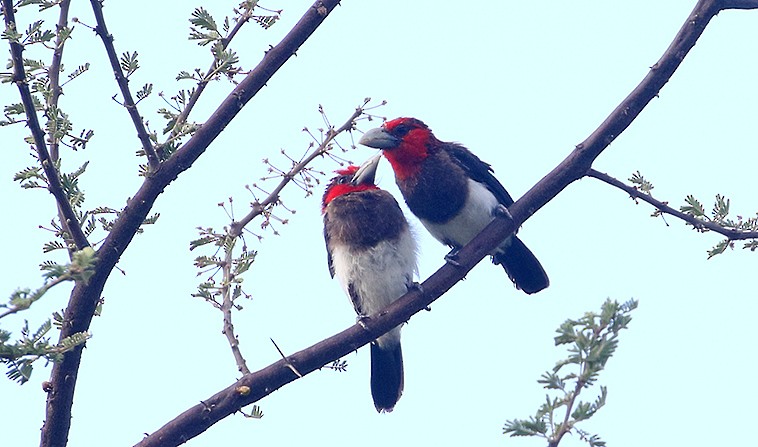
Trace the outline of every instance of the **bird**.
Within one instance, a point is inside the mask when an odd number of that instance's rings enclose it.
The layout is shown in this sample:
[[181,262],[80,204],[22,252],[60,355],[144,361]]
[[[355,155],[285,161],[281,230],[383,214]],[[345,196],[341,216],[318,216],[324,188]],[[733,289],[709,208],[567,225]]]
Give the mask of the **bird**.
[[[483,161],[460,143],[439,141],[425,123],[418,119],[409,117],[401,117],[386,122],[380,127],[368,130],[358,142],[363,145],[381,150],[393,169],[398,187],[408,207],[432,236],[452,249],[445,258],[454,264],[457,251],[469,242],[500,212],[505,212],[514,201],[507,191],[494,176],[492,167]],[[505,240],[491,253],[493,262],[502,266],[516,287],[529,295],[538,292],[549,286],[549,279],[540,262],[524,243],[514,234]]]
[[[365,318],[376,313],[403,295],[415,285],[414,277],[417,273],[417,245],[407,220],[397,201],[391,194],[375,185],[375,176],[380,156],[374,156],[359,167],[355,165],[336,171],[336,175],[326,187],[322,201],[322,209],[328,266],[332,279],[336,276],[352,303],[360,321]],[[401,346],[401,327],[397,326],[371,343],[370,348],[371,365],[370,387],[375,408],[380,413],[391,413],[402,394],[404,383],[403,360]]]

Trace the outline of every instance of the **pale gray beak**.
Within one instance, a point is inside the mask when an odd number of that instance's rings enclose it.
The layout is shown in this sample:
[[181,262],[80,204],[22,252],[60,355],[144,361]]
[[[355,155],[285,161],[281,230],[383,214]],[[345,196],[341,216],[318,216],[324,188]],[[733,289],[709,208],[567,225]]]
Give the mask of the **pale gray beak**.
[[353,185],[368,184],[374,184],[375,180],[375,177],[378,165],[381,158],[381,154],[377,154],[364,162],[355,173],[351,182]]
[[394,136],[388,132],[383,128],[379,127],[380,128],[375,128],[368,131],[363,135],[359,141],[359,144],[378,149],[394,149],[401,143],[401,139]]

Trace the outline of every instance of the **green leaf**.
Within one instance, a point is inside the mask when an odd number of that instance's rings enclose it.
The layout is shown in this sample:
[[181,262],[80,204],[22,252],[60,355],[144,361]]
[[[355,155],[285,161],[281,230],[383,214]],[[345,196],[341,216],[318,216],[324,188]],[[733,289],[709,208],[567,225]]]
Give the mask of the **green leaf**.
[[[591,445],[601,447],[605,444],[597,435],[589,435],[577,428],[576,424],[591,418],[606,403],[607,388],[601,385],[599,396],[592,401],[579,400],[580,395],[597,381],[600,373],[617,348],[619,331],[626,328],[631,319],[629,312],[637,308],[638,302],[632,299],[622,304],[608,299],[602,304],[600,313],[587,312],[579,319],[567,319],[557,330],[559,335],[555,337],[556,345],[567,344],[567,357],[557,361],[552,372],[543,373],[537,382],[549,391],[534,416],[527,419],[516,419],[507,421],[503,432],[512,436],[535,436],[547,439],[552,445],[566,434],[576,433]],[[570,373],[556,374],[562,368],[570,369]]]
[[267,29],[274,25],[278,21],[280,17],[279,15],[263,15],[259,16],[253,16],[253,20],[260,25],[265,29]]
[[33,370],[32,363],[31,359],[24,359],[17,361],[8,361],[8,370],[6,374],[9,379],[16,381],[20,384],[27,382],[30,378]]
[[560,378],[557,374],[549,372],[545,372],[537,382],[544,385],[544,388],[549,389],[565,390],[565,381]]
[[558,334],[554,339],[556,346],[565,344],[572,343],[576,340],[577,335],[574,328],[575,322],[571,320],[566,320],[557,330]]
[[192,25],[196,26],[209,31],[218,31],[218,29],[215,21],[211,15],[207,10],[202,7],[199,7],[194,10],[190,19],[189,20]]
[[707,259],[710,259],[715,256],[721,254],[725,252],[726,248],[730,246],[730,240],[728,239],[724,239],[717,244],[711,249],[707,252],[708,256]]
[[204,256],[199,256],[195,258],[194,265],[199,268],[204,268],[210,266],[217,266],[221,264],[221,259],[217,257],[213,256],[206,256],[202,255]]
[[90,69],[90,65],[89,61],[83,65],[78,66],[73,72],[67,75],[68,80],[62,85],[64,85],[69,82],[78,77]]
[[716,195],[716,199],[712,213],[712,214],[717,222],[723,221],[725,217],[729,214],[730,200],[719,194],[720,195]]
[[127,52],[123,53],[120,61],[120,65],[125,77],[127,78],[137,70],[140,66],[137,58],[138,56],[137,51],[131,52]]
[[216,241],[218,237],[212,236],[204,236],[198,239],[197,239],[190,242],[190,249],[191,251],[199,247]]
[[27,37],[25,38],[23,43],[26,45],[29,45],[42,42],[42,43],[51,41],[55,37],[55,33],[50,30],[42,30],[43,21],[39,20],[34,22],[35,23],[30,24],[26,32]]
[[696,217],[705,217],[705,211],[703,205],[696,199],[691,195],[689,195],[685,198],[686,206],[681,206],[680,211],[686,214]]
[[146,98],[151,94],[153,88],[153,84],[149,83],[146,83],[140,90],[136,92],[137,102],[141,101]]
[[503,429],[503,434],[510,434],[511,437],[522,436],[541,436],[546,434],[548,428],[546,422],[541,419],[536,419],[533,417],[527,420],[520,420],[516,419],[506,422]]
[[58,241],[50,241],[52,242],[48,242],[43,245],[43,252],[46,253],[56,250],[61,249],[65,249],[68,247],[62,243]]
[[652,183],[645,179],[640,172],[641,171],[636,171],[628,180],[633,184],[637,185],[637,189],[647,194],[649,194],[654,187]]
[[190,19],[190,23],[193,25],[190,29],[190,40],[197,40],[199,46],[204,46],[210,43],[218,41],[222,38],[219,32],[215,21],[208,11],[201,7],[194,10]]
[[16,29],[14,24],[9,25],[11,26],[6,26],[5,30],[0,34],[0,39],[7,40],[12,43],[19,43],[22,36],[22,34],[18,33]]

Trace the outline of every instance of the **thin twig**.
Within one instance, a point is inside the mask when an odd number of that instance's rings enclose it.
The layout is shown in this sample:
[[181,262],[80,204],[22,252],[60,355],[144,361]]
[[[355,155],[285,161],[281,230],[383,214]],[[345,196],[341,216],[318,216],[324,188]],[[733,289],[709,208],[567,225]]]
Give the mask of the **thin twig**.
[[[45,139],[45,133],[40,125],[28,83],[23,63],[23,47],[20,43],[11,41],[10,46],[13,65],[13,82],[17,85],[25,111],[27,125],[31,131],[37,156],[47,179],[48,189],[54,197],[63,216],[61,223],[68,231],[78,250],[89,246],[78,219],[63,189],[57,168],[48,151]],[[6,27],[16,29],[15,19],[12,0],[2,0],[3,12]]]
[[285,362],[287,366],[298,378],[302,378],[303,376],[292,363],[290,363],[285,355],[274,340],[271,337],[270,340],[275,347],[275,348]]
[[754,239],[758,238],[758,232],[738,230],[734,229],[726,228],[713,222],[704,221],[675,209],[671,207],[665,202],[660,201],[632,186],[627,185],[620,181],[606,174],[593,169],[590,169],[587,175],[602,181],[626,192],[633,198],[642,200],[652,205],[661,212],[674,216],[688,223],[698,230],[702,231],[706,229],[720,234],[731,240],[737,240]]
[[246,225],[265,211],[268,206],[278,201],[280,192],[288,184],[304,169],[316,158],[325,154],[336,137],[343,132],[348,131],[353,129],[355,125],[355,120],[362,115],[369,99],[366,99],[361,106],[357,108],[351,116],[338,129],[329,129],[325,138],[314,151],[292,167],[286,174],[282,175],[282,179],[264,200],[255,203],[250,212],[240,220],[232,223],[230,226],[229,234],[234,237],[239,236]]
[[155,171],[158,167],[160,162],[138,110],[129,88],[128,81],[124,75],[113,42],[113,36],[109,33],[105,23],[102,7],[102,0],[90,0],[97,24],[95,31],[102,40],[117,83],[124,100],[124,105],[132,121],[143,149],[147,157],[149,166],[151,171]]
[[233,277],[232,273],[233,257],[233,252],[231,248],[226,251],[224,264],[222,269],[223,275],[223,283],[221,308],[223,315],[223,327],[222,331],[229,343],[236,363],[240,372],[246,374],[251,373],[249,369],[239,347],[239,341],[234,331],[234,327],[232,322],[233,296],[232,285]]
[[[188,100],[184,108],[177,117],[174,126],[166,143],[177,136],[179,130],[183,125],[203,92],[209,83],[211,79],[206,79],[198,82],[197,87]],[[252,16],[252,10],[247,13],[242,15],[230,32],[226,38],[222,40],[222,48],[225,50],[244,24],[246,24]],[[218,63],[214,60],[206,72],[206,75],[212,71]]]
[[0,319],[9,315],[28,309],[32,303],[40,299],[48,290],[61,283],[72,279],[70,274],[66,273],[46,283],[41,287],[32,293],[32,300],[28,304],[23,306],[13,305],[0,314]]
[[566,406],[565,416],[562,424],[560,425],[560,429],[557,435],[549,440],[548,447],[557,447],[564,435],[570,431],[569,422],[576,399],[585,385],[582,379],[578,379],[574,390],[571,394],[569,401]]
[[[50,67],[48,73],[50,84],[50,98],[47,106],[48,110],[52,109],[57,113],[60,95],[62,94],[62,90],[60,82],[60,75],[62,64],[63,53],[65,42],[68,38],[63,36],[63,29],[67,27],[68,23],[68,14],[70,6],[70,0],[63,0],[60,4],[59,20],[56,26],[56,40]],[[60,140],[54,139],[50,141],[50,156],[53,161],[59,160],[59,150]],[[63,229],[71,235],[71,231],[59,205],[58,210],[58,217]],[[74,250],[68,249],[69,258],[73,258]]]
[[[246,406],[259,400],[298,378],[288,367],[287,362],[297,366],[299,372],[305,375],[345,355],[409,319],[414,314],[424,309],[461,279],[495,247],[511,234],[537,210],[546,204],[570,184],[586,175],[595,159],[639,114],[666,83],[702,33],[709,22],[720,10],[716,0],[700,0],[663,56],[638,86],[584,142],[576,147],[562,163],[547,175],[509,208],[512,219],[499,215],[478,235],[458,252],[458,267],[446,263],[419,287],[413,289],[386,308],[344,331],[290,356],[249,375],[206,400],[213,404],[213,411],[207,413],[200,404],[190,408],[138,443],[138,447],[178,445],[200,434],[218,421]],[[251,392],[243,396],[233,391],[240,386],[250,386]]]
[[[240,221],[232,221],[228,228],[226,237],[233,241],[242,234],[242,230],[255,218],[261,215],[269,205],[276,203],[280,200],[279,194],[300,172],[307,168],[308,164],[328,151],[335,138],[342,133],[354,129],[356,119],[362,115],[370,99],[366,98],[362,103],[345,122],[342,126],[336,129],[329,129],[326,136],[319,146],[288,171],[282,175],[282,179],[272,192],[262,201],[254,204],[251,211]],[[222,303],[220,307],[223,313],[223,333],[229,342],[238,370],[244,374],[250,373],[243,355],[239,347],[239,340],[234,331],[234,327],[232,323],[232,313],[233,305],[231,285],[233,279],[232,274],[233,252],[230,248],[226,253],[222,270],[224,285],[222,291]],[[292,370],[298,374],[297,370],[292,365]],[[283,358],[284,354],[279,351]]]
[[[161,168],[154,175],[146,177],[140,189],[133,195],[126,208],[115,221],[111,230],[97,252],[98,261],[96,271],[87,284],[80,283],[75,286],[64,314],[64,321],[61,331],[61,339],[79,332],[86,332],[89,328],[106,281],[123,253],[148,215],[158,197],[172,181],[189,168],[228,125],[246,103],[252,99],[272,77],[306,41],[338,4],[340,0],[319,0],[307,10],[301,19],[277,45],[266,53],[260,63],[239,83],[198,131],[169,159],[161,163]],[[80,346],[64,354],[62,361],[53,365],[50,382],[51,390],[47,395],[46,417],[42,430],[40,447],[49,447],[65,445],[68,438],[75,387],[83,350]],[[2,0],[4,6],[12,7],[12,0]]]
[[[67,39],[63,37],[62,30],[68,26],[68,13],[70,5],[70,0],[63,0],[60,4],[60,10],[59,19],[56,28],[56,38],[53,56],[48,74],[50,83],[50,99],[48,104],[48,108],[53,107],[57,109],[60,96],[62,92],[60,81],[60,76],[64,46]],[[59,145],[59,140],[53,140],[50,146],[50,155],[52,160],[57,161],[59,155],[58,151]]]

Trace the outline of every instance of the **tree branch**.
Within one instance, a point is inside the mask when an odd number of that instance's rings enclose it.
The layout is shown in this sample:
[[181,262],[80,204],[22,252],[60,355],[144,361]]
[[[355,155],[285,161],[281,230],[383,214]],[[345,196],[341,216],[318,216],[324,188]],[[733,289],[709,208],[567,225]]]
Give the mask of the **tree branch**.
[[[533,214],[574,181],[587,174],[594,160],[633,120],[669,79],[711,19],[719,10],[715,0],[700,0],[665,54],[641,83],[614,111],[588,139],[582,143],[557,167],[509,208],[514,220],[498,217],[479,235],[460,251],[457,259],[461,266],[446,264],[422,284],[423,290],[413,290],[375,316],[311,347],[243,378],[233,385],[188,410],[142,441],[139,446],[178,445],[202,432],[219,420],[260,399],[297,377],[287,364],[294,365],[301,374],[305,374],[362,346],[404,321],[443,294],[458,281],[493,248]],[[98,253],[99,260],[98,271],[87,286],[76,285],[66,314],[66,324],[62,332],[75,332],[87,329],[104,283],[121,254],[129,243],[158,196],[168,184],[191,165],[239,111],[263,86],[320,24],[339,0],[316,1],[280,44],[268,52],[261,63],[240,83],[199,131],[170,159],[160,166],[154,176],[148,178],[124,211]],[[53,391],[49,394],[47,419],[43,430],[43,446],[65,445],[70,421],[70,411],[81,352],[80,347],[64,357],[64,361],[53,368]]]
[[[76,333],[88,330],[105,283],[121,255],[128,246],[158,197],[170,183],[191,166],[244,106],[312,34],[338,4],[340,0],[319,0],[309,8],[300,20],[278,45],[267,52],[261,61],[227,97],[202,127],[171,158],[160,165],[154,175],[147,177],[114,224],[111,231],[97,252],[98,263],[96,271],[87,284],[77,284],[73,291],[64,315],[61,339]],[[41,435],[41,447],[65,446],[68,438],[75,386],[82,353],[82,346],[65,353],[62,362],[54,364],[50,380],[51,386],[48,394],[46,416]],[[12,9],[12,0],[2,0],[4,6]],[[6,14],[6,21],[12,21]]]
[[720,9],[724,10],[727,9],[758,9],[758,0],[723,0],[719,2],[720,4]]
[[426,308],[465,276],[488,252],[517,228],[514,222],[504,217],[496,217],[497,225],[490,224],[487,229],[459,251],[458,260],[460,267],[447,263],[422,283],[420,288],[413,289],[378,314],[369,317],[339,333],[256,372],[246,375],[230,386],[189,409],[138,443],[135,447],[163,447],[179,445],[198,435],[223,418],[238,411],[245,406],[254,403],[285,385],[320,368],[324,365],[349,353],[374,340],[394,327],[407,321],[412,315]]
[[[60,81],[60,75],[62,64],[62,60],[64,45],[67,38],[62,36],[62,30],[67,27],[68,21],[68,14],[70,6],[70,0],[63,0],[60,4],[60,11],[58,24],[56,26],[56,38],[52,61],[50,66],[49,73],[51,96],[48,107],[52,106],[57,108],[60,96],[62,92]],[[50,152],[51,158],[58,161],[58,154],[59,140],[51,141]]]
[[[70,6],[70,0],[63,0],[60,4],[59,20],[56,26],[56,40],[50,67],[48,71],[50,86],[50,97],[47,106],[48,110],[52,109],[56,114],[58,110],[59,99],[62,92],[60,81],[60,76],[62,65],[62,61],[64,46],[69,36],[62,31],[68,26],[68,14]],[[58,161],[60,140],[56,138],[50,140],[50,156],[53,161]],[[71,230],[67,224],[67,220],[58,206],[58,217],[62,227],[65,231],[71,234]],[[73,258],[73,250],[69,249],[69,258]]]
[[238,221],[232,222],[230,226],[229,235],[233,237],[238,237],[246,225],[265,211],[267,207],[279,201],[279,195],[283,188],[288,184],[310,163],[316,158],[325,154],[329,149],[334,139],[343,132],[351,130],[355,127],[355,120],[363,114],[364,108],[368,103],[371,98],[367,98],[364,102],[362,106],[356,108],[354,112],[343,125],[336,129],[328,129],[326,137],[312,153],[295,165],[284,175],[279,183],[267,197],[262,201],[254,203],[251,211],[244,217]]
[[102,40],[118,85],[124,100],[124,105],[132,121],[143,149],[147,157],[150,171],[155,171],[160,163],[159,159],[147,133],[144,123],[130,92],[127,78],[124,75],[113,42],[113,36],[108,32],[103,14],[102,5],[102,0],[90,0],[97,24],[95,31]]
[[659,60],[651,68],[647,75],[586,140],[576,146],[575,150],[510,208],[515,220],[520,223],[530,216],[571,183],[585,176],[589,171],[593,162],[631,123],[651,100],[657,96],[679,66],[684,58],[695,44],[709,22],[719,11],[716,0],[700,0],[688,17],[670,45]]
[[[23,63],[23,45],[16,41],[9,41],[13,66],[13,81],[17,86],[25,109],[26,121],[32,135],[37,156],[47,179],[49,192],[54,196],[60,212],[63,216],[61,223],[68,231],[78,250],[89,246],[78,219],[63,189],[57,168],[47,149],[44,132],[40,125],[28,83]],[[6,27],[10,29],[16,30],[16,25],[12,0],[2,0],[3,14]]]
[[233,300],[232,281],[233,277],[232,272],[233,259],[232,252],[230,248],[225,255],[225,261],[222,269],[223,273],[224,283],[222,294],[223,298],[220,308],[223,314],[223,326],[222,331],[230,345],[231,350],[239,371],[243,374],[249,374],[250,372],[245,359],[239,347],[239,340],[235,334],[232,319]]
[[[182,110],[177,117],[173,128],[169,136],[167,141],[176,137],[198,100],[211,80],[202,80],[197,84],[197,88],[193,92],[188,100],[186,105]],[[243,26],[248,23],[252,15],[252,9],[242,14],[239,19],[226,38],[222,42],[222,48],[226,49]],[[211,73],[216,66],[217,62],[215,59],[206,72],[206,74]]]
[[[315,159],[326,154],[331,147],[335,138],[340,134],[354,129],[358,118],[363,114],[370,98],[366,98],[363,102],[341,126],[335,129],[330,126],[326,132],[326,136],[318,147],[296,164],[286,173],[282,175],[282,179],[263,201],[252,203],[252,210],[243,218],[239,221],[232,221],[227,230],[225,237],[236,242],[244,229],[251,221],[262,214],[270,207],[279,202],[281,191]],[[233,258],[232,249],[227,249],[222,267],[223,278],[222,301],[219,307],[223,314],[223,327],[222,331],[230,345],[231,350],[239,371],[244,374],[252,373],[247,366],[246,361],[239,347],[239,341],[234,331],[232,320],[233,299],[232,294],[232,283],[233,279],[232,270]]]
[[626,192],[634,199],[640,199],[652,205],[661,212],[671,215],[685,221],[700,231],[710,230],[720,234],[731,240],[737,240],[754,239],[758,238],[758,232],[743,231],[734,229],[726,228],[713,222],[704,221],[675,209],[671,207],[665,202],[660,201],[632,186],[627,185],[620,181],[604,173],[591,169],[587,175],[602,181],[610,185],[618,188]]
[[422,284],[420,289],[412,290],[379,313],[344,331],[254,373],[242,377],[239,381],[187,410],[136,445],[140,447],[173,446],[181,444],[198,435],[223,418],[260,399],[299,377],[288,366],[293,365],[303,376],[363,346],[428,306],[460,280],[480,261],[533,214],[574,181],[588,174],[594,161],[620,133],[624,131],[668,81],[711,20],[719,11],[716,0],[700,0],[669,47],[643,80],[587,139],[578,145],[563,161],[509,208],[509,216],[498,216],[477,236],[459,251],[457,260],[460,265],[445,264]]

